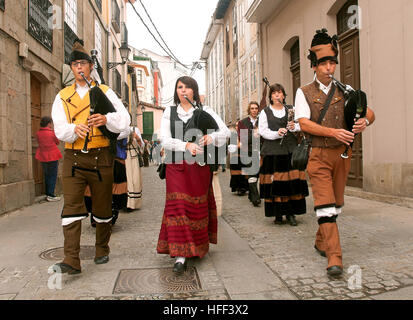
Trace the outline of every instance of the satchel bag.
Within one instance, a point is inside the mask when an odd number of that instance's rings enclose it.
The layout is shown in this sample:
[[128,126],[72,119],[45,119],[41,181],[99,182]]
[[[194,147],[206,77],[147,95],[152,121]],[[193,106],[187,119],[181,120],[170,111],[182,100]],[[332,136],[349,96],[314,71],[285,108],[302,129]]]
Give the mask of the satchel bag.
[[[308,139],[305,138],[305,135],[303,135],[303,138],[300,144],[297,145],[292,154],[291,160],[291,164],[293,168],[301,171],[306,169],[308,162],[309,154],[309,150],[311,146],[312,136]],[[332,99],[336,90],[336,86],[332,85],[329,95],[324,106],[317,123],[320,124],[326,113],[330,105]]]

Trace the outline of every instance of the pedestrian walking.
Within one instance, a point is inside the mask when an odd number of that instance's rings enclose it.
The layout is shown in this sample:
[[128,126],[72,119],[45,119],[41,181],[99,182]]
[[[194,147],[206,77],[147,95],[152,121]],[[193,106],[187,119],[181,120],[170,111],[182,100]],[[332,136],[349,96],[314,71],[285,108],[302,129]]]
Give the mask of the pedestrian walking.
[[38,142],[38,148],[36,151],[35,158],[41,162],[44,176],[45,186],[46,200],[51,202],[60,200],[60,197],[55,195],[55,189],[58,171],[58,160],[62,158],[62,154],[58,148],[59,142],[53,130],[53,121],[51,117],[47,116],[41,118],[39,131],[35,134]]
[[143,157],[144,163],[144,167],[149,167],[150,146],[149,141],[145,139],[144,140]]
[[297,139],[293,133],[300,131],[300,127],[298,123],[294,123],[294,118],[288,119],[289,108],[285,104],[286,93],[284,87],[280,84],[275,84],[270,86],[269,95],[270,105],[260,112],[259,133],[263,140],[261,151],[262,161],[260,169],[260,196],[265,199],[265,217],[275,217],[274,224],[282,224],[284,215],[291,226],[298,226],[294,215],[301,215],[306,213],[306,202],[305,197],[309,195],[305,172],[306,171],[294,169],[291,164],[291,159],[292,153],[297,145]]
[[[57,272],[73,274],[81,273],[81,265],[79,255],[80,250],[81,220],[89,216],[84,201],[84,193],[86,186],[90,186],[93,205],[93,217],[96,221],[96,250],[94,262],[98,264],[107,263],[109,259],[109,243],[111,232],[112,208],[112,194],[114,151],[111,147],[117,140],[107,138],[113,133],[119,133],[127,129],[130,123],[130,119],[127,110],[113,91],[107,86],[101,85],[97,88],[89,89],[89,85],[94,86],[99,85],[90,76],[93,66],[92,57],[84,50],[82,40],[76,40],[74,44],[70,58],[70,66],[75,78],[75,83],[65,88],[58,93],[52,107],[52,115],[56,136],[65,143],[63,169],[62,173],[64,202],[63,210],[61,215],[64,239],[64,261],[55,265]],[[101,113],[91,113],[90,104],[95,105],[97,101],[103,101],[100,105],[96,105]],[[90,94],[89,90],[94,90],[94,100]]]
[[[173,270],[177,273],[184,272],[187,258],[196,257],[203,258],[209,250],[209,243],[217,244],[217,214],[212,185],[212,172],[210,168],[213,164],[209,163],[207,150],[213,146],[224,146],[229,135],[229,130],[219,116],[209,106],[202,106],[200,99],[197,82],[191,77],[185,76],[179,78],[176,82],[174,93],[174,100],[175,106],[167,107],[164,112],[161,122],[161,144],[165,148],[166,178],[166,202],[156,251],[161,254],[167,254],[176,259]],[[201,129],[203,134],[198,136],[198,141],[189,135],[195,130],[199,134]],[[206,129],[215,129],[214,132],[206,134]],[[192,161],[194,156],[197,162]]]
[[127,211],[132,211],[141,208],[142,202],[142,181],[141,168],[143,165],[143,161],[140,149],[144,144],[139,128],[135,127],[131,127],[131,133],[128,140],[127,151],[126,165],[127,183]]
[[243,176],[245,176],[248,182],[248,197],[251,203],[255,206],[260,206],[261,201],[257,186],[259,174],[259,150],[260,146],[259,142],[258,125],[258,117],[259,103],[253,101],[248,104],[247,112],[248,116],[238,122],[238,138],[240,142],[241,162],[241,169]]
[[[358,119],[352,128],[347,126],[345,119],[346,109],[352,101],[360,101],[365,94],[361,90],[353,91],[348,97],[336,87],[332,80],[338,60],[337,36],[330,37],[325,29],[317,31],[312,41],[309,58],[311,62],[311,66],[315,73],[315,78],[313,82],[298,89],[296,95],[296,113],[295,118],[299,121],[301,128],[311,139],[311,150],[308,161],[307,169],[311,184],[314,200],[314,207],[318,220],[319,227],[316,234],[315,249],[322,255],[328,257],[327,275],[339,275],[343,272],[342,253],[336,219],[341,212],[344,204],[344,191],[351,163],[351,149],[348,158],[340,157],[347,145],[353,142],[354,134],[363,132],[369,124],[372,124],[375,118],[374,112],[368,107],[366,117]],[[325,114],[320,113],[322,109]]]

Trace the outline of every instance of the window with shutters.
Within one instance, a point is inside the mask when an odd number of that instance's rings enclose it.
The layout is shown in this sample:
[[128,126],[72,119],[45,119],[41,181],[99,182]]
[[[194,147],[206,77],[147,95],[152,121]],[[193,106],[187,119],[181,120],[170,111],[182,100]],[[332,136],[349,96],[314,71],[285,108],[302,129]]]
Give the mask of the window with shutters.
[[77,0],[65,0],[65,21],[67,24],[76,35],[77,33]]
[[[52,15],[52,13],[49,13],[49,8],[52,7],[52,3],[47,0],[29,0],[28,21],[28,33],[32,36],[40,43],[51,52],[53,45],[53,29],[49,28],[48,22]],[[4,1],[3,3],[3,10],[4,8]]]
[[101,26],[99,20],[96,19],[95,22],[95,49],[96,49],[98,53],[97,56],[100,63],[101,65],[102,63],[102,31]]
[[143,133],[142,135],[144,139],[151,140],[154,130],[153,116],[153,112],[151,111],[149,112],[143,112]]

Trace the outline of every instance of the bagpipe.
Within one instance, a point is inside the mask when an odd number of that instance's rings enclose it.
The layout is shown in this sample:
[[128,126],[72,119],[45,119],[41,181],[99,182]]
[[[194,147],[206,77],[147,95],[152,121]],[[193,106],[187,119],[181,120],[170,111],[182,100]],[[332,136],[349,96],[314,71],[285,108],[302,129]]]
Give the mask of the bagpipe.
[[[202,135],[197,136],[195,140],[196,144],[202,136],[206,135],[212,131],[216,131],[220,129],[214,118],[207,112],[203,110],[202,105],[195,104],[186,96],[184,96],[187,101],[194,107],[193,119],[195,128],[202,132]],[[204,166],[205,164],[209,164],[212,171],[216,171],[220,161],[219,156],[224,152],[226,157],[226,144],[220,147],[214,147],[214,152],[211,152],[211,147],[204,146],[204,162],[198,162],[199,166]]]
[[[367,110],[367,96],[363,91],[359,90],[355,90],[348,86],[335,79],[331,74],[330,77],[333,81],[336,86],[343,92],[345,100],[344,115],[346,125],[348,130],[351,131],[353,127],[357,120],[366,116]],[[350,145],[347,145],[345,150],[341,156],[342,158],[347,159],[348,157],[348,150],[353,144],[354,140]]]
[[[112,103],[103,91],[100,89],[98,81],[95,81],[96,85],[92,86],[91,82],[88,81],[82,72],[81,75],[87,84],[89,88],[90,106],[90,115],[95,114],[99,114],[106,115],[107,113],[116,112],[116,110]],[[110,143],[110,149],[111,153],[116,154],[116,146],[117,140],[119,133],[112,132],[107,129],[106,124],[98,127],[102,134],[109,139]],[[95,70],[99,72],[100,65],[96,56],[97,51],[92,49],[91,54]],[[89,132],[88,131],[83,148],[80,152],[88,153]],[[101,82],[104,83],[102,75],[100,77]]]

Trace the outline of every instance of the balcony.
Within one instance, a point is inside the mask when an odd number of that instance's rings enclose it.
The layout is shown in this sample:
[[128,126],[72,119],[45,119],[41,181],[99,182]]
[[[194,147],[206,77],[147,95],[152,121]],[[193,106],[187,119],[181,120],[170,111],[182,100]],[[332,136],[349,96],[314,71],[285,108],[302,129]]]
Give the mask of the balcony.
[[5,0],[0,0],[0,10],[5,11]]
[[120,25],[121,27],[120,20],[120,10],[116,0],[112,0],[112,26],[116,33],[120,33]]
[[118,96],[120,99],[122,96],[121,90],[122,92],[121,85],[121,76],[118,70],[117,69],[113,69],[113,73],[112,74],[113,76],[112,81],[113,79],[112,88],[113,90]]
[[102,0],[95,0],[96,5],[98,8],[100,13],[102,13]]
[[123,83],[124,91],[124,96],[123,101],[126,106],[129,106],[129,87],[127,83],[125,82]]
[[[29,0],[28,21],[28,33],[32,36],[47,49],[52,53],[53,43],[53,29],[49,28],[48,21],[53,14],[48,12],[48,10],[52,5],[51,1],[45,0]],[[2,5],[4,10],[5,1],[1,0],[0,5]]]

